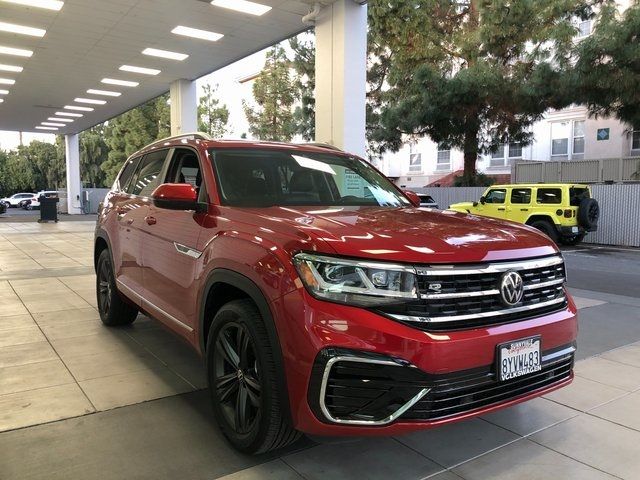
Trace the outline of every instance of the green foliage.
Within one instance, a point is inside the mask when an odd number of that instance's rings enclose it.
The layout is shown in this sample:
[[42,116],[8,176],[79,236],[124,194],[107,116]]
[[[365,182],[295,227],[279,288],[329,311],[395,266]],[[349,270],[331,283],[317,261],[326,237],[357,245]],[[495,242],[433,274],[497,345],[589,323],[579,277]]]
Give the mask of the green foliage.
[[296,133],[300,135],[307,141],[313,141],[315,138],[315,45],[313,40],[300,36],[290,39],[289,45],[293,52],[293,58],[291,65],[296,73],[294,84],[297,91],[296,96],[300,101],[300,105],[296,106],[294,113],[294,118],[296,126]]
[[105,183],[106,175],[104,171],[101,167],[108,157],[109,149],[104,138],[104,126],[97,126],[81,133],[79,138],[80,146],[80,172],[83,185],[94,187],[103,187],[107,185]]
[[125,161],[129,156],[155,140],[166,137],[170,135],[170,108],[168,104],[168,94],[165,94],[123,114],[109,121],[104,128],[104,141],[109,150],[105,161],[100,166],[105,175],[105,184],[111,184]]
[[478,172],[473,176],[459,175],[455,177],[453,182],[453,186],[458,187],[467,187],[488,186],[492,185],[495,181],[491,177],[483,173]]
[[10,152],[0,151],[0,191],[3,197],[19,192],[37,191],[47,189],[57,189],[65,186],[65,167],[64,152],[60,152],[54,144],[38,141],[32,141],[29,145],[21,146]]
[[381,58],[377,74],[389,87],[378,94],[377,108],[369,117],[380,121],[372,127],[372,136],[386,149],[399,150],[405,136],[428,136],[444,148],[457,148],[463,150],[465,159],[465,178],[474,178],[477,156],[495,151],[500,144],[508,141],[526,144],[533,140],[529,128],[550,108],[561,108],[572,103],[573,97],[567,81],[574,46],[575,18],[589,18],[592,14],[592,6],[599,0],[455,0],[409,0],[401,2],[372,2],[369,6],[370,34]]
[[591,114],[598,116],[614,116],[633,127],[640,129],[640,3],[634,2],[620,17],[617,13],[615,4],[609,3],[602,8],[596,28],[591,36],[581,41],[578,50],[578,58],[575,71],[575,82],[579,102],[587,105]]
[[229,110],[225,104],[220,105],[220,101],[216,96],[217,85],[213,87],[207,84],[203,88],[204,95],[199,98],[198,113],[198,127],[199,131],[205,132],[215,138],[220,138],[225,136],[227,132],[227,126],[229,118]]
[[284,141],[291,141],[296,131],[296,125],[292,110],[295,99],[295,88],[289,70],[289,62],[283,47],[277,44],[268,51],[263,69],[253,84],[253,96],[256,104],[255,108],[243,101],[244,111],[250,126],[249,130],[254,137],[261,140]]

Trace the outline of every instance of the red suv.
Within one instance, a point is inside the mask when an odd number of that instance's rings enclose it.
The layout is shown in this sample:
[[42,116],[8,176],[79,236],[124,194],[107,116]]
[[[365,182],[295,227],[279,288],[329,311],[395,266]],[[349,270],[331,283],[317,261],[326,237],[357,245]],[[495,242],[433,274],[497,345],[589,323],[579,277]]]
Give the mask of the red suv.
[[538,396],[571,383],[577,330],[576,308],[565,287],[565,267],[556,246],[544,235],[527,226],[453,212],[421,208],[415,194],[403,193],[366,161],[328,146],[212,140],[201,133],[161,140],[133,155],[125,164],[102,207],[96,226],[95,257],[99,311],[103,322],[110,326],[131,324],[139,311],[156,319],[194,347],[205,358],[214,414],[224,434],[237,449],[252,453],[283,447],[303,433],[327,436],[393,435],[473,417]]

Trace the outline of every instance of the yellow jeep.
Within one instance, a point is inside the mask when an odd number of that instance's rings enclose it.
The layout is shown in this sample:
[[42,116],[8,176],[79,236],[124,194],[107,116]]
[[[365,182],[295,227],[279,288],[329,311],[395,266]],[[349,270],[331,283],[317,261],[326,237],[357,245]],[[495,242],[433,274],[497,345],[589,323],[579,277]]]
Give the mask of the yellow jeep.
[[466,202],[450,205],[449,210],[508,220],[529,225],[540,230],[557,243],[574,245],[582,241],[587,232],[596,231],[600,212],[598,202],[592,198],[589,185],[560,183],[558,184],[523,184],[495,185],[488,188],[477,202]]

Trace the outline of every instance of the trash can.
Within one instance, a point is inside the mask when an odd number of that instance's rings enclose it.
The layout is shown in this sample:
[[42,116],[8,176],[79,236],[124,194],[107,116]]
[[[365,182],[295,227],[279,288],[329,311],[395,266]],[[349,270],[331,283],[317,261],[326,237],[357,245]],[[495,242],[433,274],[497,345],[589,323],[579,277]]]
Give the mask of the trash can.
[[39,222],[46,222],[51,221],[58,222],[57,209],[57,205],[59,201],[59,196],[39,196],[40,208],[40,218]]

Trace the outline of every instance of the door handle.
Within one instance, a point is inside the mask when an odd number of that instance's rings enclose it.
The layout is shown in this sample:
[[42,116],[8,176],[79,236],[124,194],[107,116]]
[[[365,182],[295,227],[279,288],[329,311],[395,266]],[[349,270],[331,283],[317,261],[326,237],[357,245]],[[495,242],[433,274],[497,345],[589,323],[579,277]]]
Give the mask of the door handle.
[[498,208],[497,210],[501,211],[505,211],[505,208],[503,207]]
[[522,208],[519,210],[524,211],[529,211],[529,209],[527,208]]
[[145,216],[145,220],[148,225],[154,225],[157,223],[156,218],[151,216],[147,216],[146,218]]

